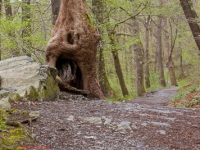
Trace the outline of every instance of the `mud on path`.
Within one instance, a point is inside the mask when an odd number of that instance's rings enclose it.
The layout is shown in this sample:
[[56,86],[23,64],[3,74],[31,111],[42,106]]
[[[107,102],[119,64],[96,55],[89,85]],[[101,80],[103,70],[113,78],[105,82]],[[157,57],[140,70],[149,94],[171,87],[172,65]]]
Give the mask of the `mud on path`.
[[150,93],[148,93],[146,97],[136,99],[120,103],[113,103],[102,100],[98,100],[90,101],[80,96],[66,95],[60,100],[52,102],[45,102],[30,104],[25,103],[27,102],[20,102],[17,104],[13,104],[14,108],[40,111],[41,117],[27,127],[35,133],[31,136],[38,142],[33,144],[21,143],[21,144],[26,146],[30,145],[41,146],[46,146],[46,148],[54,150],[145,150],[184,150],[196,150],[200,149],[200,109],[191,109],[175,108],[167,106],[167,102],[176,92],[176,88],[172,88],[170,89],[164,89]]

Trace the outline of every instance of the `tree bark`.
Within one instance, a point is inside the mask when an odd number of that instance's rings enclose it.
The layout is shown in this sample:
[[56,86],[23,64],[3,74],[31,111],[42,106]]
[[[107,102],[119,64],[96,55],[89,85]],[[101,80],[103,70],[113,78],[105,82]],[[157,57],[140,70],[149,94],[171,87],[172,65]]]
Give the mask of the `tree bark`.
[[[0,0],[0,20],[2,16],[2,0]],[[0,61],[1,59],[1,35],[0,37]],[[1,19],[0,21],[0,27],[1,25]],[[1,89],[1,85],[0,87]]]
[[101,89],[103,93],[106,97],[110,97],[111,98],[115,97],[115,93],[113,89],[112,89],[108,80],[108,78],[106,72],[105,66],[105,62],[103,54],[103,47],[100,47],[99,58],[99,78]]
[[138,96],[142,96],[143,94],[144,92],[145,94],[144,80],[143,75],[144,77],[143,70],[143,47],[140,39],[139,32],[139,24],[136,19],[135,19],[133,23],[133,32],[135,40],[137,40],[139,41],[135,44],[133,46],[135,53],[136,68],[137,72],[136,70],[137,76],[137,92]]
[[5,10],[6,18],[10,19],[8,18],[12,17],[12,8],[10,0],[4,0],[5,4]]
[[[12,6],[12,2],[11,4],[10,0],[4,0],[4,4],[5,10],[6,19],[9,21],[12,21],[13,19]],[[16,39],[15,30],[8,30],[7,35],[8,33],[9,40],[12,42],[10,43],[15,43],[15,37]],[[19,49],[16,48],[16,46],[12,46],[11,48],[10,46],[10,51],[12,51],[12,55],[14,56],[18,56],[19,54]]]
[[192,1],[190,0],[180,0],[180,3],[184,12],[185,16],[187,20],[193,35],[195,41],[199,51],[200,51],[200,28],[196,20],[198,17],[193,7]]
[[53,25],[54,25],[57,19],[60,7],[61,1],[62,0],[51,0],[52,12],[53,16],[52,14],[52,21]]
[[149,15],[146,19],[145,28],[145,43],[146,41],[145,45],[144,58],[145,63],[144,61],[144,70],[145,82],[146,88],[149,88],[150,86],[150,81],[149,76],[150,78],[149,67],[149,31],[150,33],[149,29],[150,23],[150,19],[151,19]]
[[[180,73],[179,71],[179,77],[180,79],[185,77],[185,75],[183,67],[183,63],[182,50],[182,46],[180,40],[179,42],[179,59],[180,57],[179,62],[179,67],[180,71],[179,69]],[[180,34],[179,37],[180,38],[181,38]]]
[[28,50],[27,52],[27,49],[30,49],[31,45],[30,37],[31,35],[31,11],[30,2],[31,4],[30,0],[22,0],[22,22],[24,22],[26,24],[23,29],[22,32],[23,45],[28,48],[25,49],[24,47],[22,50],[26,55],[31,56],[31,54]]
[[176,79],[174,68],[174,63],[172,57],[173,56],[169,57],[167,66],[169,70],[170,80],[172,86],[177,86],[178,85]]
[[59,72],[58,76],[56,77],[56,81],[57,81],[61,90],[67,91],[71,91],[81,93],[86,95],[91,98],[95,98],[104,99],[104,96],[100,88],[99,83],[96,72],[96,57],[97,45],[100,39],[100,37],[97,31],[91,23],[89,18],[86,12],[86,0],[62,0],[58,17],[52,32],[51,38],[48,43],[46,49],[46,64],[57,68]]
[[[170,81],[171,85],[176,86],[177,86],[177,84],[174,68],[174,63],[172,55],[173,53],[174,45],[171,45],[176,43],[175,42],[175,40],[174,43],[171,42],[170,44],[170,41],[169,34],[165,32],[165,42],[167,53],[168,58],[167,67],[169,71]],[[167,30],[168,28],[168,22],[167,18],[164,18],[165,29]],[[175,39],[173,39],[176,40],[176,36]],[[172,37],[172,32],[171,35]]]
[[129,95],[126,85],[124,79],[123,73],[121,67],[120,61],[119,60],[118,51],[117,50],[113,50],[112,53],[112,55],[114,59],[115,71],[116,69],[117,76],[119,80],[121,89],[122,91],[123,96]]
[[110,44],[112,48],[112,54],[114,61],[115,69],[117,76],[119,80],[120,85],[122,92],[123,96],[129,95],[125,82],[123,74],[121,67],[121,66],[118,54],[118,50],[116,49],[115,38],[114,39],[115,35],[115,31],[111,30],[113,29],[108,29],[107,27],[108,35],[110,40]]
[[[101,89],[103,93],[106,97],[115,97],[115,93],[113,89],[112,89],[108,80],[107,73],[106,75],[105,63],[104,56],[103,52],[105,44],[103,41],[100,41],[99,47],[98,51],[99,49],[98,67],[99,78],[99,82],[101,87]],[[94,15],[95,13],[96,22],[97,26],[104,23],[104,21],[109,21],[109,20],[104,18],[104,14],[106,10],[104,7],[103,2],[102,0],[92,0],[92,4]],[[106,32],[101,28],[98,29],[98,30],[101,35]]]
[[[160,85],[165,86],[166,86],[166,84],[164,76],[163,62],[162,51],[162,28],[161,30],[162,26],[162,17],[160,14],[158,17],[158,21],[157,36],[157,61],[159,76],[159,81]],[[160,6],[161,8],[162,4],[162,0],[159,0]]]

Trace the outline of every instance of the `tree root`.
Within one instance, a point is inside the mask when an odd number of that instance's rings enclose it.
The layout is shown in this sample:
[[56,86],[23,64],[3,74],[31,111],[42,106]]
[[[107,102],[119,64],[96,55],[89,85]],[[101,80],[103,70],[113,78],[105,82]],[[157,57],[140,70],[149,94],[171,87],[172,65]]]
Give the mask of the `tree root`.
[[87,96],[88,94],[89,93],[85,90],[81,90],[71,86],[68,84],[62,81],[62,79],[58,76],[56,76],[56,81],[58,84],[59,88],[65,91],[68,91],[80,94]]

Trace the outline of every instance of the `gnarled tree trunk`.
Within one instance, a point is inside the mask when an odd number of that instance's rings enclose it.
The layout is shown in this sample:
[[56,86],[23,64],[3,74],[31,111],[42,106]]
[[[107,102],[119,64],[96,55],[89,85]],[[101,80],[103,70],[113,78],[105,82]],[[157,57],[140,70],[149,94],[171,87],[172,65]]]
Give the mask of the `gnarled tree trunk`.
[[96,68],[95,61],[96,63],[96,55],[97,45],[100,39],[99,35],[90,22],[90,21],[86,12],[86,0],[62,0],[58,17],[53,30],[51,38],[47,45],[46,50],[46,64],[57,68],[59,72],[58,76],[56,78],[57,81],[61,90],[66,90],[80,93],[85,94],[91,98],[96,98],[105,99],[100,88],[99,83],[97,79]]

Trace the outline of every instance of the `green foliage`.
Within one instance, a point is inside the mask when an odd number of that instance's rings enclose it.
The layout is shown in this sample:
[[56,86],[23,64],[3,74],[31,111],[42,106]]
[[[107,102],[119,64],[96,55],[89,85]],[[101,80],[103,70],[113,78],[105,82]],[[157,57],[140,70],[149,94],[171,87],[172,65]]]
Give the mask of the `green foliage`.
[[178,92],[174,97],[172,100],[173,101],[178,100],[182,98],[184,98],[182,97],[186,95],[186,93],[184,92]]
[[[192,107],[199,104],[200,102],[200,83],[199,78],[195,78],[197,77],[193,78],[187,78],[180,81],[179,82],[180,87],[178,92],[174,97],[173,99],[169,101],[169,104],[176,107]],[[191,83],[192,80],[192,85]]]
[[197,91],[197,88],[196,87],[192,87],[190,90],[190,93],[193,93]]
[[[1,58],[4,59],[15,56],[17,56],[29,54],[38,61],[43,62],[44,62],[44,50],[46,45],[48,41],[47,41],[50,36],[50,31],[47,29],[52,27],[51,23],[47,23],[49,22],[51,16],[45,15],[47,16],[43,16],[48,22],[44,22],[46,25],[45,31],[42,26],[43,23],[40,16],[42,14],[39,14],[37,6],[35,3],[28,5],[18,1],[13,1],[12,5],[14,9],[18,10],[14,15],[9,18],[5,16],[1,18],[0,19],[0,33],[2,38],[1,39]],[[26,6],[27,9],[30,10],[31,18],[29,18],[22,20],[22,18],[24,14],[24,12],[19,11],[19,6],[22,7]],[[48,6],[45,0],[43,0],[38,3],[40,3],[40,7],[44,8]],[[23,35],[23,34],[26,30],[28,36]],[[47,36],[45,40],[44,38],[45,34]],[[43,10],[46,11],[48,10]]]
[[0,130],[4,131],[5,130],[7,129],[7,126],[6,126],[3,118],[0,118]]

